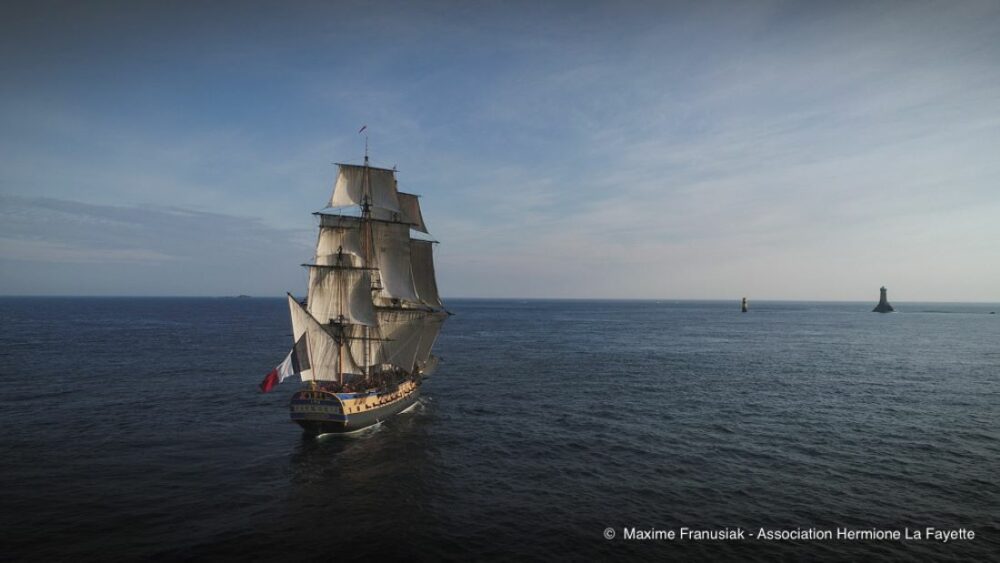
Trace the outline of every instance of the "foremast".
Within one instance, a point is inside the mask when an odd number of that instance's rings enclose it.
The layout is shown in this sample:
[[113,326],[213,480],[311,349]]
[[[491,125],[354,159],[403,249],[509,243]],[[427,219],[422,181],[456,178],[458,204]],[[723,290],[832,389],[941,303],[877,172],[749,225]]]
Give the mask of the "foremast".
[[[336,363],[325,362],[302,379],[311,383],[326,381],[370,387],[386,380],[386,376],[413,377],[429,373],[437,363],[430,352],[447,314],[438,294],[433,264],[432,239],[411,236],[411,232],[427,233],[416,195],[398,192],[395,170],[371,167],[366,150],[364,165],[339,164],[338,175],[327,209],[316,213],[320,223],[315,257],[312,263],[303,265],[309,269],[309,291],[305,313],[310,319],[299,318],[298,325],[314,323],[322,329],[309,336],[310,349],[334,348]],[[295,306],[302,307],[293,300],[293,328],[298,339],[301,327],[297,326]]]

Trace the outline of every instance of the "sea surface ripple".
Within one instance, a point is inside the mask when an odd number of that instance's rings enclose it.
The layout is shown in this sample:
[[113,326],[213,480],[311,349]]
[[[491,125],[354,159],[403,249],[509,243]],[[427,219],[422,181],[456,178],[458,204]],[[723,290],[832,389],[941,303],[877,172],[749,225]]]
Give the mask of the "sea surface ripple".
[[[298,384],[289,381],[266,395],[255,386],[292,343],[284,299],[4,298],[0,300],[0,436],[3,557],[16,560],[203,559],[273,560],[389,557],[425,560],[661,558],[714,559],[992,559],[1000,550],[1000,316],[996,305],[894,303],[899,313],[870,314],[871,303],[752,302],[750,314],[739,314],[737,302],[455,300],[435,352],[444,359],[416,408],[357,435],[306,439],[288,419],[287,400]],[[964,528],[976,531],[976,540],[950,543],[850,541],[638,542],[621,539],[623,526],[641,529],[713,528]],[[608,526],[618,531],[613,541],[601,535]]]

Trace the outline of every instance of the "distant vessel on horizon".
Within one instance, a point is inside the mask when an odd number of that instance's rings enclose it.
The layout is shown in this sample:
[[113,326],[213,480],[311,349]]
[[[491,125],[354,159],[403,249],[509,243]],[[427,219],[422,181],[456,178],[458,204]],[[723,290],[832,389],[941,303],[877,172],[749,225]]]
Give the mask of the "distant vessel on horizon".
[[287,294],[295,343],[286,360],[271,373],[260,388],[265,392],[292,373],[299,373],[304,386],[290,400],[290,417],[310,435],[348,432],[366,428],[411,407],[418,399],[423,378],[433,371],[439,360],[430,353],[448,313],[438,295],[433,262],[432,245],[437,241],[411,236],[412,231],[427,233],[416,194],[398,192],[395,170],[371,167],[366,153],[364,165],[340,164],[333,194],[325,210],[314,213],[319,219],[319,233],[314,261],[303,265],[309,269],[308,294],[304,304]]
[[880,287],[880,298],[879,302],[873,310],[872,312],[889,313],[894,311],[893,307],[888,303],[887,298],[887,290],[885,286]]

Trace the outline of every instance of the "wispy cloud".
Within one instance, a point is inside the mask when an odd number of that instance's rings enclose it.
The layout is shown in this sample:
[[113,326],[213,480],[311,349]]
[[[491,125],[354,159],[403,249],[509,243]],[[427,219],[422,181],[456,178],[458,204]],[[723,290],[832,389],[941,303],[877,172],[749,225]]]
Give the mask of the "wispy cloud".
[[131,263],[157,263],[177,259],[177,257],[150,250],[138,249],[92,248],[76,244],[27,239],[7,238],[0,238],[0,260],[72,264]]
[[[274,271],[292,271],[299,259],[253,238],[280,240],[290,232],[308,246],[309,214],[327,198],[335,160],[359,162],[364,148],[356,128],[368,123],[375,162],[400,168],[401,189],[423,194],[425,218],[439,241],[440,283],[445,295],[679,297],[865,298],[882,283],[894,285],[901,299],[999,299],[1000,270],[986,241],[999,240],[1000,164],[993,153],[1000,142],[999,8],[992,2],[837,4],[782,2],[676,4],[580,2],[571,10],[549,4],[501,3],[465,7],[445,2],[381,7],[306,5],[297,13],[254,15],[218,22],[191,14],[123,14],[124,20],[165,20],[154,32],[163,49],[127,34],[113,50],[84,24],[67,35],[103,57],[82,65],[112,79],[88,91],[67,64],[5,69],[23,80],[0,98],[0,190],[16,197],[88,202],[102,208],[102,229],[87,225],[84,239],[26,237],[8,228],[1,231],[8,254],[147,265],[220,262],[222,240],[234,243],[230,251]],[[138,235],[111,210],[156,210],[153,232],[177,240],[170,244]],[[20,52],[37,64],[42,54],[61,61],[57,41]],[[106,32],[116,24],[83,12],[76,18]],[[202,248],[185,241],[187,231],[213,234]],[[290,281],[277,275],[266,291],[280,294]],[[191,217],[169,211],[175,206],[200,214]],[[224,274],[211,287],[226,287]]]
[[[669,23],[646,34],[622,39],[664,54],[658,61],[644,55],[566,60],[561,71],[535,74],[518,104],[517,81],[491,101],[485,112],[498,122],[513,122],[538,135],[538,124],[563,129],[567,150],[546,152],[547,164],[531,163],[532,183],[502,185],[486,181],[485,192],[508,195],[524,220],[515,222],[506,207],[479,200],[497,220],[484,226],[456,224],[453,228],[477,231],[467,255],[500,256],[511,275],[493,286],[512,295],[715,296],[747,292],[766,297],[862,297],[880,283],[913,284],[914,297],[945,298],[943,278],[963,278],[949,291],[981,299],[992,298],[982,279],[1000,280],[982,240],[1000,240],[1000,230],[989,217],[1000,208],[996,186],[1000,169],[990,149],[1000,143],[1000,72],[991,61],[999,54],[989,28],[998,21],[996,7],[970,5],[956,13],[942,14],[939,7],[847,10],[780,28],[771,16],[732,25],[736,38],[707,34],[677,54],[665,47],[675,44]],[[701,55],[711,64],[687,66],[680,59]],[[462,259],[447,263],[450,274],[462,276]],[[531,192],[534,186],[547,186],[541,203]],[[477,283],[490,284],[485,273]]]
[[307,227],[295,230],[274,229],[257,219],[167,207],[117,206],[96,205],[58,199],[0,196],[0,262],[3,266],[0,282],[6,293],[25,294],[47,293],[76,294],[131,294],[226,295],[236,293],[276,294],[276,286],[298,291],[302,278],[291,263],[288,268],[276,269],[269,266],[273,263],[298,260],[303,262],[310,258],[313,235]]

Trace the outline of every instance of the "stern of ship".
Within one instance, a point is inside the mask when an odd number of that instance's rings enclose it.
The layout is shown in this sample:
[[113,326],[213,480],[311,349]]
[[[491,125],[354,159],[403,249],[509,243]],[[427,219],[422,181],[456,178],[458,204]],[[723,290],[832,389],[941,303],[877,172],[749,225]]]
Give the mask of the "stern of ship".
[[297,392],[292,396],[290,404],[290,419],[301,426],[307,435],[315,436],[332,433],[346,433],[360,430],[378,423],[412,406],[419,397],[420,381],[410,379],[388,389],[370,390],[354,393],[343,393],[317,389],[304,389]]

